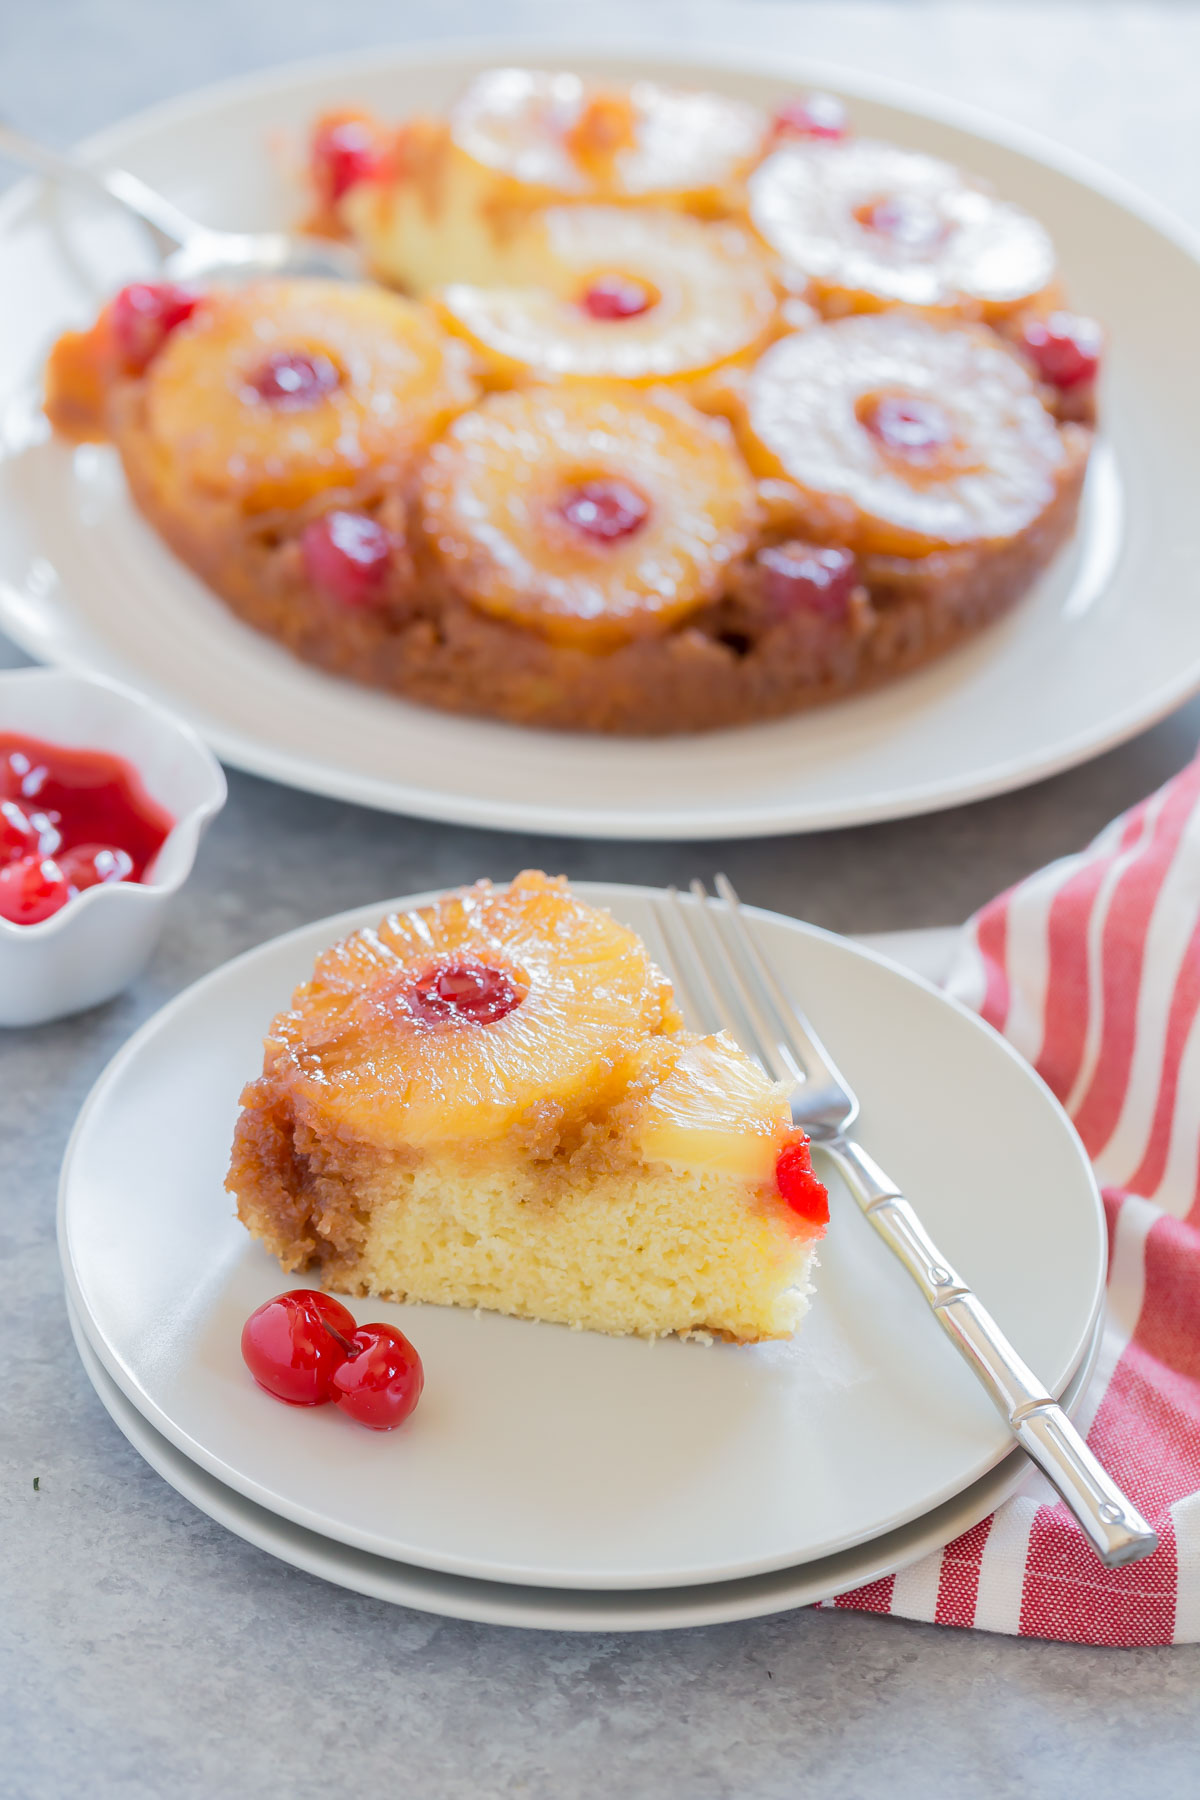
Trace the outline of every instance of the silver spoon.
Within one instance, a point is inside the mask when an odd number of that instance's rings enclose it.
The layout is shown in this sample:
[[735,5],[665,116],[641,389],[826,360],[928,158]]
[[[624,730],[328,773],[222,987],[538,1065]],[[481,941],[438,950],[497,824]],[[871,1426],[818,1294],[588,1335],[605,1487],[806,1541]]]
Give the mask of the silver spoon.
[[69,155],[48,148],[0,121],[0,153],[63,184],[116,203],[142,223],[153,240],[166,278],[179,281],[218,278],[248,279],[258,275],[318,277],[354,280],[363,278],[362,264],[353,249],[326,240],[278,232],[241,233],[217,230],[199,224],[133,174],[119,169],[95,169]]

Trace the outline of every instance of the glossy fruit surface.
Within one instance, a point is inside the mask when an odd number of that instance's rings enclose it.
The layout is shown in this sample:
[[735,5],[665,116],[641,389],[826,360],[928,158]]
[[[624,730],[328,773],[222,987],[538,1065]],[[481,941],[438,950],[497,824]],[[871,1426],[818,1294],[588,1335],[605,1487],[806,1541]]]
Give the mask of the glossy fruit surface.
[[504,1017],[518,1005],[523,997],[522,989],[508,972],[475,962],[456,962],[423,975],[411,988],[414,1014],[433,1022],[462,1021],[477,1024],[493,1023]]
[[349,1310],[323,1291],[299,1289],[280,1294],[257,1308],[244,1323],[241,1340],[242,1357],[257,1383],[275,1397],[296,1406],[320,1406],[333,1398],[332,1379],[348,1355],[357,1324]]
[[[562,882],[528,871],[501,893],[483,882],[414,912],[391,915],[372,930],[356,933],[320,955],[312,978],[273,1024],[269,1058],[273,1076],[296,1094],[299,1107],[316,1109],[333,1130],[345,1130],[370,1145],[471,1146],[500,1140],[541,1105],[571,1110],[620,1090],[637,1047],[676,1018],[669,988],[633,931],[574,897]],[[432,1030],[413,989],[427,983],[431,968],[501,972],[523,996],[520,1003],[482,1029]]]
[[857,576],[856,559],[851,552],[836,547],[820,546],[800,540],[790,540],[781,544],[763,547],[757,554],[756,561],[763,574],[763,587],[772,611],[778,619],[807,611],[834,621],[846,617]]
[[16,734],[0,734],[0,914],[15,923],[34,924],[56,911],[76,893],[102,882],[143,879],[175,822],[147,793],[135,768],[125,760],[105,752],[64,747]]
[[73,891],[82,892],[91,887],[133,878],[134,862],[130,854],[116,845],[82,844],[60,853],[56,859],[63,874]]
[[768,122],[756,108],[724,95],[641,80],[624,87],[593,84],[573,72],[500,68],[479,74],[451,110],[451,129],[455,146],[477,163],[530,190],[572,198],[692,197],[719,191],[741,175],[762,145]]
[[419,1353],[401,1331],[385,1324],[369,1324],[355,1329],[350,1335],[351,1353],[336,1367],[331,1380],[330,1398],[358,1423],[377,1431],[393,1430],[411,1414],[420,1399],[424,1383],[424,1372]]
[[797,1215],[815,1225],[825,1226],[829,1219],[828,1191],[812,1169],[809,1139],[802,1133],[782,1148],[776,1166],[776,1182],[782,1197]]
[[611,382],[495,393],[455,423],[431,452],[422,475],[424,529],[450,579],[475,608],[585,650],[603,650],[665,629],[717,594],[729,562],[743,551],[757,519],[757,492],[723,422],[710,420],[665,396],[651,398]]
[[289,351],[273,353],[247,375],[246,384],[261,401],[280,408],[303,408],[312,406],[341,385],[342,375],[336,365],[324,354]]
[[946,161],[864,138],[839,142],[784,142],[752,173],[749,184],[751,218],[760,233],[823,311],[838,314],[898,305],[949,313],[1003,315],[1043,291],[1053,278],[1056,259],[1049,235],[1034,217],[997,198]]
[[70,886],[58,865],[53,859],[32,854],[19,857],[0,866],[0,916],[15,924],[30,925],[42,922],[63,907],[71,896]]
[[916,557],[951,545],[1008,538],[1031,524],[1054,499],[1067,451],[1024,360],[993,333],[974,326],[948,328],[901,312],[881,312],[818,325],[777,342],[759,359],[746,384],[744,447],[758,475],[792,482],[797,498],[796,535],[822,538],[834,515],[838,542],[855,552]]
[[132,375],[142,374],[173,332],[193,314],[199,303],[199,295],[187,288],[173,284],[134,283],[127,286],[116,295],[108,310],[109,322],[117,352],[125,372]]
[[1042,377],[1056,387],[1066,390],[1094,380],[1098,374],[1103,344],[1103,332],[1098,322],[1089,318],[1060,311],[1044,319],[1032,319],[1025,324],[1021,336],[1022,344]]
[[596,542],[614,542],[629,536],[641,528],[650,517],[650,508],[644,497],[627,483],[612,478],[584,482],[567,490],[559,504],[562,517],[577,531]]
[[773,115],[773,128],[776,136],[784,138],[839,140],[848,134],[848,116],[844,104],[834,95],[821,92],[811,92],[784,102]]
[[300,541],[307,573],[314,585],[335,602],[350,609],[366,608],[376,602],[382,593],[393,558],[393,540],[388,530],[368,515],[336,509],[307,525]]
[[535,217],[510,248],[515,262],[521,244],[521,283],[450,284],[438,295],[438,312],[448,329],[464,338],[505,383],[516,380],[617,379],[636,382],[687,381],[727,361],[749,357],[771,334],[777,310],[776,288],[763,249],[736,225],[707,222],[675,211],[627,206],[553,206]]
[[638,316],[647,311],[655,302],[654,292],[643,283],[632,278],[619,275],[598,276],[587,288],[580,300],[581,307],[593,320],[618,321]]
[[314,131],[310,152],[310,173],[319,198],[327,206],[335,205],[354,185],[381,176],[387,164],[379,142],[379,132],[366,117],[350,114],[332,114],[321,119]]
[[415,460],[457,410],[475,397],[462,346],[449,341],[428,314],[413,302],[368,284],[300,279],[256,282],[210,295],[190,329],[170,339],[146,376],[145,417],[157,481],[169,509],[189,511],[218,497],[231,500],[247,513],[301,506],[330,490],[354,490],[369,481],[379,488],[406,478]]

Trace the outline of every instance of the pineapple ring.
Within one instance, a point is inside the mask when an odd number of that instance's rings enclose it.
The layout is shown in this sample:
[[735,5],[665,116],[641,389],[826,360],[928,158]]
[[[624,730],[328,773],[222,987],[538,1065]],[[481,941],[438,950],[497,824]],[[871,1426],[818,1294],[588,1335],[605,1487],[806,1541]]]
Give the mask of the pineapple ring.
[[698,203],[715,200],[744,175],[766,140],[767,120],[758,109],[720,94],[674,88],[642,79],[623,89],[597,89],[574,73],[502,68],[480,74],[456,103],[450,114],[453,143],[472,160],[521,187],[541,189],[547,197],[646,199],[657,196]]
[[[296,992],[290,1010],[276,1019],[268,1045],[268,1066],[296,1092],[300,1104],[368,1142],[422,1149],[490,1143],[514,1131],[526,1134],[516,1153],[526,1154],[540,1127],[556,1136],[564,1120],[611,1102],[628,1084],[649,1038],[680,1027],[670,987],[633,931],[571,894],[564,880],[527,871],[500,893],[486,880],[416,912],[389,916],[377,929],[359,931],[320,956],[312,980]],[[409,1003],[431,966],[469,962],[513,974],[524,993],[519,1004],[491,1023],[429,1023]]]
[[981,327],[942,328],[912,315],[885,313],[843,319],[782,339],[767,351],[749,378],[745,399],[744,448],[757,473],[791,481],[809,523],[858,551],[916,557],[948,546],[1009,538],[1031,524],[1053,499],[1066,453],[1056,427],[1020,359]]
[[426,461],[421,494],[425,534],[453,584],[477,609],[541,632],[553,642],[596,652],[663,631],[719,593],[728,563],[745,550],[758,515],[755,486],[722,421],[709,420],[666,395],[653,399],[615,385],[599,384],[574,388],[536,388],[492,395],[454,424]]
[[[248,512],[301,505],[329,489],[352,488],[366,475],[394,481],[410,470],[415,458],[451,417],[475,397],[462,346],[446,338],[432,319],[413,303],[373,287],[328,281],[280,280],[212,294],[170,338],[151,366],[145,381],[145,417],[160,481],[235,499]],[[297,367],[309,386],[289,395],[278,381],[297,381]],[[263,397],[275,371],[274,397]]]
[[[464,336],[500,379],[608,378],[644,382],[693,376],[754,350],[764,342],[776,316],[776,294],[767,270],[743,233],[733,227],[704,223],[686,214],[613,207],[572,206],[548,209],[539,222],[545,266],[530,270],[537,287],[487,288],[456,283],[443,290],[438,310],[446,327]],[[600,317],[588,310],[587,299],[601,282],[625,282],[630,295],[628,315]]]
[[966,311],[989,318],[1002,316],[1045,290],[1054,276],[1054,248],[1043,226],[1019,208],[999,200],[940,159],[869,140],[788,144],[773,152],[754,173],[749,184],[751,215],[755,226],[793,274],[810,282],[818,303],[827,311],[870,311],[898,304],[920,309]]

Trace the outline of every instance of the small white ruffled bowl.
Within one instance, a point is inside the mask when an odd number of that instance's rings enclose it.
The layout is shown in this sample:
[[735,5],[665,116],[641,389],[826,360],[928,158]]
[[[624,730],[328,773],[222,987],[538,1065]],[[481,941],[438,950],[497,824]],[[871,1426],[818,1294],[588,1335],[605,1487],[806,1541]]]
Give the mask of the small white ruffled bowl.
[[141,972],[157,943],[169,902],[190,875],[202,833],[224,804],[228,791],[220,765],[194,732],[156,705],[113,682],[49,669],[0,671],[0,733],[24,734],[61,747],[104,751],[124,759],[135,767],[148,794],[176,821],[142,881],[101,884],[86,890],[44,921],[22,926],[0,917],[0,1027],[34,1025],[85,1010],[114,996]]

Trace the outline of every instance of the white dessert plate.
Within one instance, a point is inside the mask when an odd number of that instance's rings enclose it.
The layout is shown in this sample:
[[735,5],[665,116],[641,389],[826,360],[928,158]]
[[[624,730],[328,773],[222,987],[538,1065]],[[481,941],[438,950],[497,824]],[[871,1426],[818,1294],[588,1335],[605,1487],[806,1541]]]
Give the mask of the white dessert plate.
[[154,109],[92,140],[89,151],[131,167],[203,219],[227,227],[274,227],[296,219],[301,201],[272,145],[298,140],[321,107],[358,101],[392,114],[445,106],[476,69],[512,60],[713,85],[768,104],[808,82],[843,92],[858,128],[956,160],[1041,217],[1053,233],[1073,303],[1105,320],[1112,340],[1103,400],[1104,426],[1075,543],[1012,615],[963,648],[882,690],[781,722],[678,740],[614,740],[551,734],[435,714],[315,673],[242,625],[174,559],[132,509],[112,452],[53,443],[32,398],[42,358],[56,331],[92,316],[101,297],[142,268],[144,254],[125,221],[23,185],[0,205],[0,626],[35,658],[117,677],[174,706],[228,762],[284,782],[386,809],[461,823],[585,836],[699,839],[827,828],[928,811],[1014,788],[1086,759],[1154,722],[1200,687],[1200,513],[1192,502],[1200,477],[1200,362],[1186,354],[1200,302],[1200,263],[1186,230],[1119,182],[1053,146],[944,101],[778,57],[625,56],[499,42],[428,50],[382,50],[253,77]]
[[[222,1188],[241,1084],[259,1068],[263,1031],[321,948],[387,910],[383,903],[291,932],[217,970],[166,1006],[118,1053],[85,1105],[64,1161],[58,1232],[67,1288],[83,1329],[110,1376],[154,1428],[225,1485],[299,1525],[355,1548],[458,1575],[543,1587],[644,1589],[741,1578],[833,1555],[892,1531],[958,1496],[1010,1454],[1010,1437],[916,1293],[846,1195],[836,1191],[813,1310],[796,1340],[753,1347],[617,1339],[457,1309],[355,1302],[357,1315],[401,1322],[423,1355],[427,1380],[423,1404],[399,1433],[371,1435],[331,1408],[300,1414],[263,1396],[241,1365],[238,1340],[245,1316],[269,1295],[295,1283],[243,1231]],[[860,1088],[865,1143],[916,1200],[935,1236],[1056,1394],[1081,1366],[1099,1314],[1105,1265],[1104,1223],[1091,1171],[1074,1131],[1044,1086],[1002,1039],[925,983],[846,941],[770,913],[756,915],[764,946]],[[579,891],[654,939],[646,889],[580,883]]]
[[[420,1568],[358,1550],[308,1531],[236,1493],[190,1460],[147,1422],[106,1373],[68,1304],[71,1328],[84,1369],[113,1422],[156,1472],[201,1511],[238,1536],[288,1564],[353,1591],[426,1612],[488,1624],[584,1632],[676,1629],[760,1617],[825,1600],[891,1573],[936,1550],[984,1518],[1015,1492],[1042,1479],[1018,1450],[963,1493],[925,1517],[854,1550],[789,1569],[733,1581],[633,1592],[534,1588],[477,1580]],[[1104,1325],[1099,1322],[1087,1358],[1062,1396],[1069,1411],[1083,1395],[1096,1358]]]

